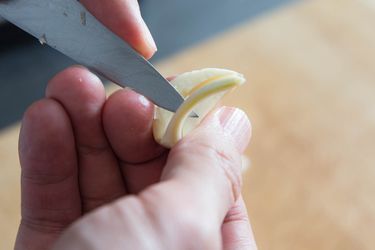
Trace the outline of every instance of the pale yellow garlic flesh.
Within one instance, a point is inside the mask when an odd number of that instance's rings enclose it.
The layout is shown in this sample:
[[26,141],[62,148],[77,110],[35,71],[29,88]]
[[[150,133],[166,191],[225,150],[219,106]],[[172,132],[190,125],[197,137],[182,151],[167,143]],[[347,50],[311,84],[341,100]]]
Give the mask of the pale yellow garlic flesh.
[[[170,148],[174,145],[200,123],[204,118],[217,104],[225,94],[237,86],[242,85],[245,81],[244,77],[240,74],[231,70],[212,68],[205,68],[207,69],[198,70],[181,74],[170,82],[185,99],[184,103],[180,107],[175,113],[166,110],[156,106],[153,127],[154,138],[157,142],[165,147]],[[189,117],[193,110],[199,117]]]

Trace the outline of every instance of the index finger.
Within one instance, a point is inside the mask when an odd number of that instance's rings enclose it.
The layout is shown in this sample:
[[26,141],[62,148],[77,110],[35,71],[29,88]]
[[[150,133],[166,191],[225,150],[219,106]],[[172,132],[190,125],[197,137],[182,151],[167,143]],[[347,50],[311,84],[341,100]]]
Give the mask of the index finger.
[[146,58],[148,59],[157,51],[156,46],[150,32],[141,15],[138,3],[136,0],[109,0],[105,1],[99,0],[81,0],[80,2],[97,18],[112,31],[131,45],[136,50]]

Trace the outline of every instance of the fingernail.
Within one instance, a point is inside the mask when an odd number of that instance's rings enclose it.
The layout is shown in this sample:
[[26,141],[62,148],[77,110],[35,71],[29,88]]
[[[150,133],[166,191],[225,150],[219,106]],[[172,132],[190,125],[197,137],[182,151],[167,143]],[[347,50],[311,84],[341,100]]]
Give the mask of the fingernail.
[[149,29],[144,21],[142,20],[143,25],[142,23],[143,31],[144,35],[147,47],[148,51],[154,53],[157,51],[157,47],[155,42],[153,38]]
[[141,14],[141,13],[138,2],[137,1],[133,1],[133,10],[136,16],[136,18],[141,27],[142,34],[142,38],[144,42],[143,44],[139,44],[138,51],[143,54],[143,56],[147,59],[151,58],[153,54],[157,51],[157,47],[155,42],[148,27],[145,22]]
[[150,101],[145,97],[141,95],[139,95],[138,99],[140,103],[144,108],[148,108],[150,105]]
[[241,110],[236,108],[228,107],[223,107],[217,111],[216,115],[218,116],[220,124],[224,130],[224,133],[228,134],[233,138],[237,148],[241,153],[245,150],[249,142],[251,134],[251,125],[249,120],[246,114]]

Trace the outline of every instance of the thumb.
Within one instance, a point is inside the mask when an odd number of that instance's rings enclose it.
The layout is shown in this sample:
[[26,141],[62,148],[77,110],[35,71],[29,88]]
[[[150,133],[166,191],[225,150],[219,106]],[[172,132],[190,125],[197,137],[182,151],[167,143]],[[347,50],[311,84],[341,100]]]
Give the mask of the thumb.
[[231,207],[239,195],[241,190],[241,154],[246,148],[251,136],[251,126],[249,120],[244,112],[240,109],[227,107],[223,107],[203,121],[201,125],[185,138],[171,150],[167,163],[161,178],[162,181],[173,180],[177,180],[183,184],[185,181],[190,190],[193,187],[200,190],[199,194],[210,187],[214,189],[214,193],[219,193],[222,201],[224,197],[228,199],[228,203],[225,207]]
[[233,108],[223,108],[209,117],[196,129],[173,148],[170,152],[160,183],[151,186],[143,191],[137,196],[128,196],[93,212],[74,225],[59,241],[55,249],[80,249],[101,249],[105,248],[118,249],[126,247],[132,249],[222,249],[221,227],[225,216],[239,195],[241,183],[241,153],[248,143],[250,136],[250,124],[244,112]]
[[209,117],[197,128],[180,142],[171,150],[159,184],[152,186],[140,195],[151,208],[160,222],[161,231],[166,232],[169,237],[179,237],[179,244],[193,244],[192,248],[197,249],[193,246],[199,246],[198,249],[217,249],[217,244],[221,244],[221,238],[220,229],[225,216],[240,195],[241,185],[241,154],[248,144],[251,133],[250,123],[245,113],[239,109],[224,107]]

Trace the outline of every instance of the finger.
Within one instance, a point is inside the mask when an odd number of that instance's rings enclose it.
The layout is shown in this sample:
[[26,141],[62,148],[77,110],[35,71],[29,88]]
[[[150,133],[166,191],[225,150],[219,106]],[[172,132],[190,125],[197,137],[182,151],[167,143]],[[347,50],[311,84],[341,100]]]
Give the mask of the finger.
[[171,150],[161,178],[162,182],[147,189],[139,195],[143,204],[148,207],[148,211],[155,220],[159,231],[164,233],[165,238],[169,239],[175,236],[177,245],[169,246],[173,249],[178,249],[185,244],[195,249],[219,249],[222,243],[220,230],[225,216],[236,200],[240,193],[241,185],[241,152],[245,149],[250,137],[250,123],[244,112],[233,108],[223,108],[205,120],[203,124],[182,140]]
[[20,161],[22,169],[21,182],[22,197],[21,201],[22,205],[22,218],[16,242],[15,249],[48,249],[58,236],[63,229],[81,215],[77,167],[77,162],[73,132],[69,118],[61,105],[55,101],[50,99],[45,99],[32,105],[26,112],[24,116],[20,136],[19,149]]
[[236,203],[230,210],[226,216],[221,230],[223,239],[223,250],[240,250],[244,249],[251,250],[256,250],[257,248],[251,227],[247,212],[246,206],[241,195]]
[[127,42],[146,58],[150,58],[154,54],[157,49],[154,41],[149,30],[146,25],[141,15],[138,3],[136,0],[110,0],[106,1],[98,0],[81,0],[80,2],[84,4],[91,13],[98,18],[101,22]]
[[93,212],[78,223],[74,224],[60,239],[55,249],[88,248],[95,246],[99,249],[108,247],[117,249],[124,245],[131,249],[135,248],[146,249],[222,249],[221,228],[225,216],[239,194],[240,186],[241,151],[248,142],[250,135],[250,124],[245,114],[239,110],[224,108],[220,113],[210,117],[198,128],[181,141],[170,153],[166,167],[163,171],[162,182],[146,189],[137,196],[128,196]]
[[152,131],[152,125],[154,109],[154,105],[142,96],[130,90],[120,90],[113,94],[107,101],[103,111],[103,122],[105,131],[108,139],[113,149],[120,161],[128,192],[133,193],[137,193],[145,187],[153,183],[157,182],[160,178],[161,171],[166,159],[166,150],[160,146],[154,141]]
[[120,169],[116,158],[106,138],[102,125],[101,113],[106,98],[104,88],[99,78],[84,68],[75,66],[68,69],[62,72],[52,79],[48,85],[46,93],[47,97],[53,98],[59,101],[63,106],[67,112],[71,120],[77,145],[79,165],[79,177],[83,211],[88,211],[119,197],[125,194],[125,189]]

